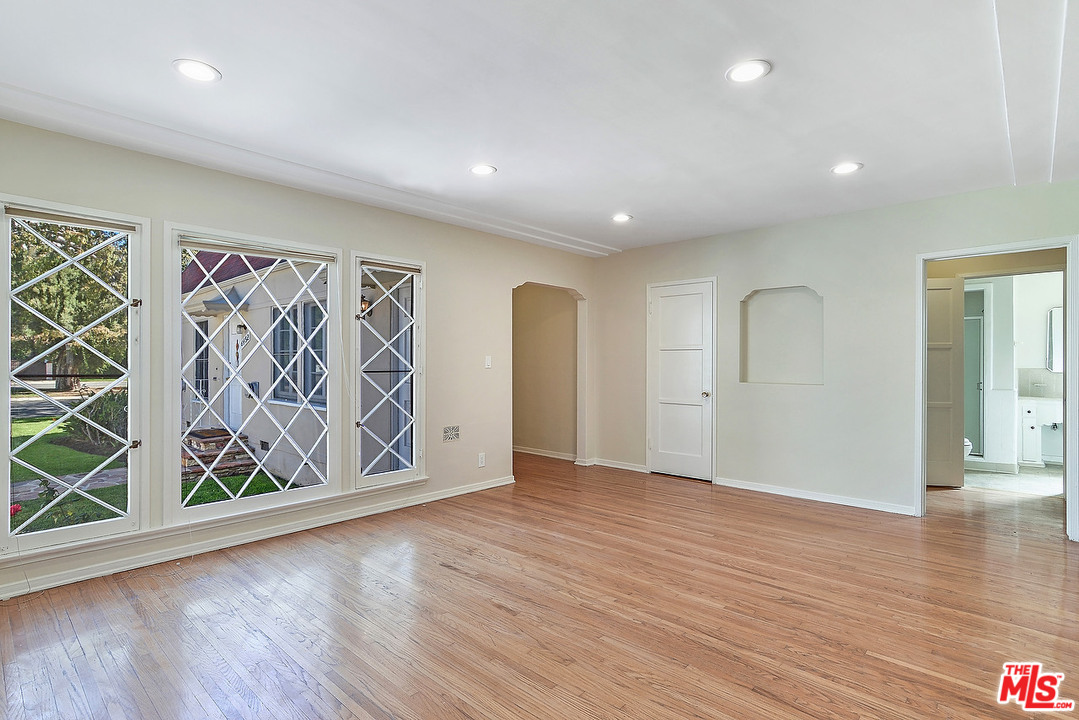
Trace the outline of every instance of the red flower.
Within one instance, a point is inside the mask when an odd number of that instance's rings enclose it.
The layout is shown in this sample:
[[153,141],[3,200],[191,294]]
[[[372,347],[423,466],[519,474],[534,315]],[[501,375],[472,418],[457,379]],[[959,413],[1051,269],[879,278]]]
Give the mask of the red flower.
[[21,511],[22,507],[21,505],[16,503],[10,506],[10,514],[13,518],[17,513]]

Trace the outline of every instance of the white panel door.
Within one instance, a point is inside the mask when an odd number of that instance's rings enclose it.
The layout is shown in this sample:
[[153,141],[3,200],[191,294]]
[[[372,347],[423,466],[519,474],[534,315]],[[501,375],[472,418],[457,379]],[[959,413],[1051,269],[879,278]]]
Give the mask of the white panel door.
[[927,280],[926,311],[926,409],[925,413],[926,441],[926,484],[934,486],[962,487],[964,482],[964,361],[963,357],[964,337],[964,284],[962,279],[931,279]]
[[649,429],[649,471],[713,481],[713,409],[712,398],[714,366],[713,307],[714,282],[709,280],[649,286]]

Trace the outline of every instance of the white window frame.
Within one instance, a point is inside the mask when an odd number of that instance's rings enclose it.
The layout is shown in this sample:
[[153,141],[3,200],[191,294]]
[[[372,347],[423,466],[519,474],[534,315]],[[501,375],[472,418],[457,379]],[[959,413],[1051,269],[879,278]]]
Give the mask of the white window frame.
[[[349,295],[349,315],[347,339],[352,348],[352,358],[350,382],[351,388],[349,435],[355,488],[382,490],[424,483],[427,479],[425,446],[426,430],[426,326],[425,292],[426,263],[405,258],[376,255],[352,250],[350,260],[352,289]],[[410,268],[416,271],[413,302],[414,317],[413,338],[413,363],[415,367],[413,398],[414,427],[412,435],[414,467],[366,477],[362,475],[363,465],[360,457],[359,422],[361,417],[360,402],[361,375],[360,330],[359,316],[364,261]]]
[[[0,537],[0,559],[43,548],[78,545],[105,537],[136,532],[149,522],[149,495],[142,487],[149,478],[150,453],[144,448],[151,438],[146,430],[150,404],[149,393],[144,389],[147,370],[150,366],[150,343],[142,341],[148,334],[143,279],[150,274],[150,253],[142,246],[150,224],[149,218],[128,215],[10,195],[0,194],[0,214],[5,242],[10,243],[10,217],[5,208],[9,206],[27,212],[55,216],[55,222],[99,226],[126,226],[135,228],[129,232],[128,257],[128,297],[144,301],[129,310],[128,363],[128,408],[129,440],[139,440],[141,446],[128,452],[128,511],[125,517],[12,536],[9,523]],[[0,253],[0,273],[4,276],[7,304],[0,314],[0,325],[8,338],[3,353],[8,368],[11,360],[10,331],[10,253]],[[10,384],[1,382],[0,403],[5,409],[1,427],[5,437],[10,439]],[[10,465],[5,461],[0,481],[5,497],[10,498]]]
[[[181,499],[181,436],[183,431],[180,411],[181,375],[179,362],[167,362],[165,370],[173,397],[164,423],[167,435],[162,445],[177,461],[168,468],[163,492],[165,526],[213,519],[241,517],[342,494],[350,488],[341,469],[341,433],[338,400],[342,367],[341,332],[329,332],[326,347],[329,371],[325,384],[328,388],[326,406],[314,408],[328,420],[326,471],[327,483],[318,486],[294,488],[284,492],[274,492],[222,502],[183,507]],[[179,310],[181,301],[180,266],[182,257],[181,238],[197,238],[207,245],[218,245],[214,251],[274,256],[294,259],[319,258],[326,260],[327,285],[325,305],[330,318],[326,328],[338,328],[333,318],[340,318],[340,276],[342,265],[341,250],[295,240],[284,240],[165,221],[165,236],[168,240],[166,283],[167,300],[164,311],[167,346],[175,359],[181,357],[182,325]],[[269,403],[281,403],[270,398]]]

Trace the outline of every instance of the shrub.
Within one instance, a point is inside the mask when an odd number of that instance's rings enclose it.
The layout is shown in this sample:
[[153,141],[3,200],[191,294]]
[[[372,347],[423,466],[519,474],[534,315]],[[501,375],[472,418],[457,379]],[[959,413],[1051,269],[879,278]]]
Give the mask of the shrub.
[[[126,437],[128,432],[128,392],[126,388],[117,388],[104,392],[97,392],[80,388],[80,403],[89,398],[95,398],[80,414],[121,437]],[[73,417],[64,424],[66,431],[75,438],[83,442],[106,449],[116,450],[120,445],[113,438],[87,422]]]

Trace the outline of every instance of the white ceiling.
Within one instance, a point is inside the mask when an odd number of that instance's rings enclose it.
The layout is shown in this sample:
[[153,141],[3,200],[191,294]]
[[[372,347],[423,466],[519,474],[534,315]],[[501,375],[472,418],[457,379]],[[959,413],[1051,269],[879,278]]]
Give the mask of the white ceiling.
[[[288,0],[24,0],[5,3],[0,48],[0,117],[203,165],[595,256],[624,249],[987,188],[1079,179],[1079,12],[1067,13],[1067,0],[767,0],[326,0],[304,3]],[[181,57],[199,58],[222,70],[221,82],[201,86],[174,73],[170,62]],[[723,78],[731,63],[766,57],[775,70],[755,84],[733,85]],[[846,158],[865,163],[863,172],[833,177],[828,168]],[[467,169],[480,161],[498,166],[496,175],[476,178]],[[609,220],[619,210],[635,216],[623,226]]]

